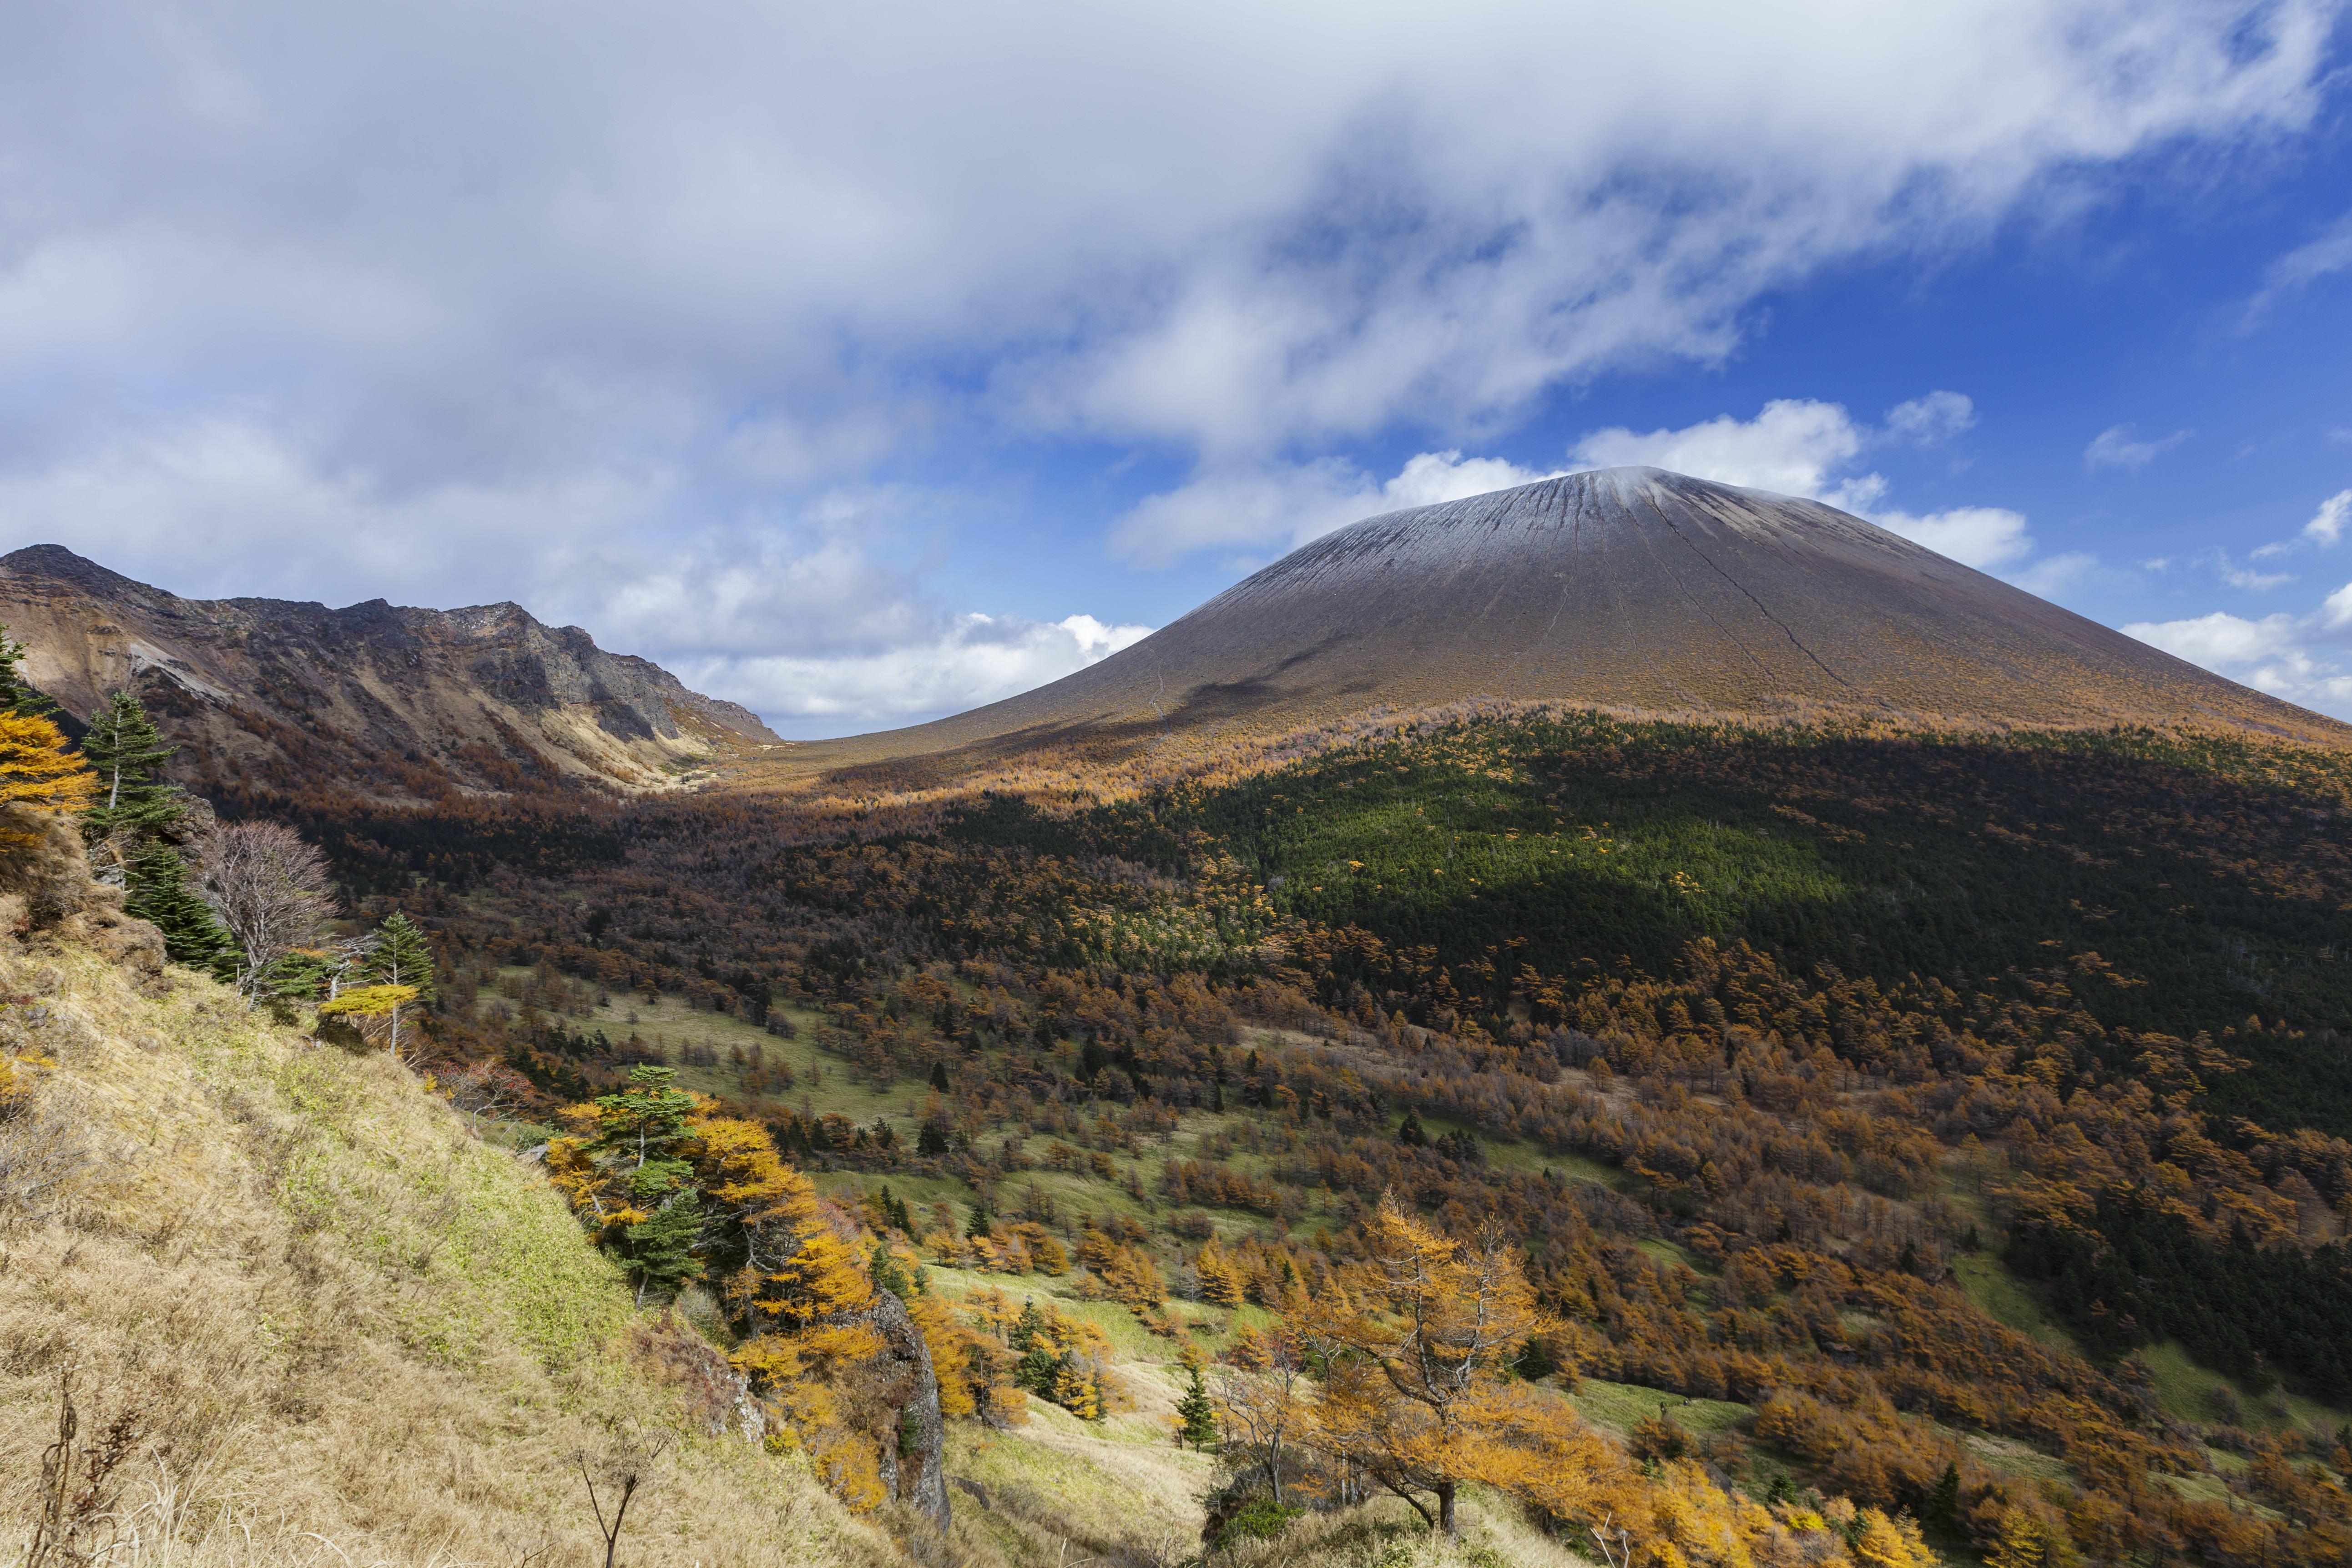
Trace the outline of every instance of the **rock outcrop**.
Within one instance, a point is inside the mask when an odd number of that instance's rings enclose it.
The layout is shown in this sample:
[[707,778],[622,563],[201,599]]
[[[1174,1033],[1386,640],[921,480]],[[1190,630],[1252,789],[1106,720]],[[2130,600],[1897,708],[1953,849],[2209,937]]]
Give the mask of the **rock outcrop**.
[[163,934],[153,924],[125,913],[126,889],[94,879],[77,821],[68,816],[13,809],[0,813],[0,939],[24,942],[60,941],[83,944],[146,984],[160,981],[167,959]]
[[37,545],[0,557],[0,620],[28,650],[22,668],[30,681],[79,718],[118,688],[138,692],[170,737],[184,746],[181,776],[212,792],[258,784],[289,792],[323,785],[388,800],[420,802],[450,795],[589,787],[635,793],[675,787],[700,764],[732,749],[778,742],[748,710],[694,692],[648,660],[602,651],[581,627],[549,628],[512,603],[446,611],[397,607],[379,599],[342,608],[266,599],[189,600],[115,574],[58,545]]
[[898,1442],[884,1441],[881,1449],[881,1476],[891,1496],[945,1529],[951,1512],[944,1470],[945,1426],[939,1398],[939,1386],[926,1342],[898,1297],[882,1290],[857,1319],[882,1335],[890,1375],[886,1378],[889,1399],[898,1411]]

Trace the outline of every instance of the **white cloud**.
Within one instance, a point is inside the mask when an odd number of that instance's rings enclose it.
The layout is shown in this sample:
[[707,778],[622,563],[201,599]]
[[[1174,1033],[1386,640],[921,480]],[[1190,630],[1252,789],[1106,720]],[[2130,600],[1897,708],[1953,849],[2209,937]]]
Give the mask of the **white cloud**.
[[1123,555],[1152,565],[1202,548],[1291,548],[1367,516],[1481,494],[1551,478],[1551,472],[1521,468],[1501,458],[1470,458],[1452,449],[1413,456],[1391,479],[1379,483],[1339,458],[1287,466],[1239,468],[1202,475],[1178,489],[1150,497],[1118,521],[1111,532],[1112,549]]
[[[187,596],[274,595],[340,605],[373,597],[445,606],[510,596],[550,624],[583,624],[605,648],[650,657],[700,690],[751,706],[785,734],[899,722],[992,700],[1075,671],[1150,632],[1078,614],[1055,623],[944,609],[889,546],[940,500],[889,488],[837,487],[782,515],[732,527],[682,527],[674,475],[607,468],[535,491],[465,484],[390,495],[352,478],[318,475],[262,428],[206,420],[152,442],[120,445],[72,468],[35,476],[0,474],[1,547],[57,541]],[[438,540],[465,540],[461,592],[449,595]],[[561,542],[546,537],[550,516],[573,525]],[[329,557],[307,548],[323,538],[339,546]]]
[[2085,447],[2084,457],[2087,468],[2115,467],[2137,471],[2172,447],[2190,438],[2194,432],[2183,429],[2156,441],[2133,440],[2133,426],[2119,424],[2104,430]]
[[[840,545],[776,545],[774,524],[957,443],[1116,441],[1175,454],[1221,494],[1161,505],[1171,538],[1233,543],[1326,525],[1282,507],[1388,491],[1328,455],[1420,429],[1432,447],[1490,442],[1545,391],[1616,368],[1725,357],[1766,293],[1860,258],[1948,255],[2081,176],[2186,141],[2227,150],[2306,125],[2321,95],[2333,0],[2011,0],[1779,8],[1714,0],[1675,7],[1502,0],[1365,12],[1328,0],[1124,6],[1053,0],[1009,10],[918,0],[889,7],[428,0],[178,6],[90,0],[0,11],[0,492],[91,501],[76,530],[38,529],[157,578],[201,541],[256,578],[446,604],[503,590],[603,613],[593,573],[662,566],[686,541],[728,573],[823,583]],[[742,634],[789,658],[797,626],[850,613],[801,603]],[[1958,427],[1958,410],[1928,398],[1891,424],[1922,441]],[[894,623],[911,648],[946,647],[928,611]],[[1877,498],[1864,474],[1837,492],[1856,506]],[[908,576],[884,603],[930,603]]]
[[2247,326],[2257,324],[2273,304],[2326,276],[2352,268],[2352,214],[2347,214],[2314,239],[2281,256],[2266,270],[2263,286],[2249,302],[2245,318]]
[[[2016,565],[2035,550],[2023,514],[1996,507],[1960,507],[1925,515],[1872,510],[1890,487],[1881,475],[1843,472],[1871,446],[1896,440],[1925,443],[1945,440],[1974,424],[1973,404],[1963,395],[1941,391],[1895,406],[1878,428],[1858,425],[1843,405],[1806,399],[1774,399],[1748,421],[1727,415],[1685,427],[1638,432],[1621,426],[1589,432],[1571,447],[1571,468],[1647,465],[1713,481],[1818,500],[1861,515],[1957,561],[1985,570]],[[1458,451],[1420,454],[1381,487],[1339,461],[1237,469],[1203,476],[1178,490],[1151,498],[1122,519],[1114,532],[1114,546],[1139,559],[1158,562],[1202,547],[1289,547],[1380,511],[1441,501],[1530,482],[1549,476],[1497,459],[1463,458]],[[2080,579],[2094,563],[2087,556],[2048,566],[2040,580],[2056,587]]]
[[1889,410],[1885,425],[1891,434],[1927,445],[1947,440],[1972,427],[1977,421],[1971,399],[1962,395],[1948,391],[1934,391],[1920,398],[1901,404]]
[[2348,521],[2352,521],[2352,489],[2345,489],[2328,498],[2301,531],[2302,537],[2323,547],[2331,546],[2338,542]]
[[1107,626],[1090,616],[1077,615],[1052,624],[972,614],[950,618],[919,637],[901,638],[868,652],[824,657],[750,656],[688,661],[678,672],[698,689],[730,697],[765,714],[783,715],[789,734],[793,720],[815,721],[820,731],[839,731],[838,719],[895,726],[968,710],[1046,684],[1135,643],[1153,629],[1143,626]]
[[1881,526],[1966,565],[1986,570],[2015,563],[2031,554],[2035,547],[2023,515],[2003,508],[1963,507],[1916,517],[1901,511],[1879,512],[1871,519]]
[[1831,487],[1830,476],[1861,452],[1866,437],[1842,405],[1811,400],[1780,399],[1768,403],[1754,420],[1741,421],[1727,415],[1678,430],[1658,429],[1641,434],[1621,426],[1591,432],[1571,447],[1571,458],[1584,467],[1646,465],[1717,482],[1826,500],[1834,493],[1863,506],[1884,491],[1885,482],[1874,474]]
[[2348,521],[2352,521],[2352,489],[2328,497],[2294,539],[2263,544],[2250,552],[2252,559],[2263,560],[2291,553],[2305,546],[2331,547],[2338,542]]
[[2293,574],[2265,573],[2237,565],[2231,561],[2226,552],[2217,550],[2213,552],[2212,563],[2221,580],[2229,586],[2254,592],[2263,592],[2296,580]]
[[[1595,464],[1644,463],[1721,482],[1819,500],[1865,517],[1881,526],[1968,565],[1987,571],[2018,565],[2036,549],[2024,515],[2003,508],[1960,507],[1925,515],[1874,509],[1890,487],[1880,474],[1841,474],[1873,444],[1894,440],[1938,442],[1974,425],[1972,402],[1958,393],[1937,392],[1894,407],[1877,430],[1857,425],[1842,405],[1807,400],[1776,400],[1748,422],[1727,416],[1680,429],[1638,433],[1620,427],[1591,433],[1572,448],[1575,458]],[[2047,592],[2078,580],[2094,563],[2085,558],[2043,571],[2033,592]]]
[[2303,616],[2282,612],[2255,619],[2218,612],[2193,618],[2126,625],[2124,632],[2198,665],[2276,696],[2344,717],[2352,715],[2352,583],[2330,595],[2315,611]]

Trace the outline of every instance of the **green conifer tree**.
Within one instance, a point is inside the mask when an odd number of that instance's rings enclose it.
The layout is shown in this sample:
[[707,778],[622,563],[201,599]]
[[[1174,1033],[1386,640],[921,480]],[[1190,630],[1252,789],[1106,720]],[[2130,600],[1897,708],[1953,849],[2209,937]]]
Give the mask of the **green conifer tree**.
[[1176,1407],[1180,1422],[1179,1437],[1197,1451],[1216,1442],[1218,1435],[1213,1404],[1204,1388],[1200,1369],[1196,1366],[1190,1369],[1190,1385]]
[[99,798],[84,817],[86,831],[99,837],[123,828],[156,833],[175,825],[187,809],[179,791],[163,777],[163,765],[177,748],[164,741],[134,695],[119,689],[92,714],[79,751],[100,779]]
[[375,945],[361,967],[362,984],[411,985],[417,989],[420,1001],[430,1003],[437,998],[436,973],[427,934],[402,910],[395,910],[377,926]]
[[152,922],[163,935],[168,958],[176,963],[208,973],[225,983],[233,983],[242,954],[212,910],[189,883],[188,867],[173,846],[158,837],[146,839],[128,854],[124,863],[130,893],[124,906],[126,914]]
[[[172,840],[189,815],[188,799],[163,773],[163,764],[177,748],[164,741],[134,695],[118,690],[92,716],[79,750],[100,778],[100,794],[81,822],[102,874],[118,871],[127,892],[125,912],[158,926],[172,961],[233,980],[241,953],[212,910],[189,884],[188,867]],[[0,658],[10,645],[0,636]]]
[[[377,927],[374,943],[360,966],[358,982],[364,984],[395,984],[415,987],[419,1004],[430,1004],[438,996],[436,973],[426,933],[397,909]],[[390,1016],[391,1048],[397,1054],[404,1010],[396,1007]]]
[[597,1155],[614,1158],[630,1172],[630,1192],[639,1203],[658,1202],[686,1185],[694,1167],[677,1151],[692,1136],[685,1121],[694,1106],[694,1095],[674,1087],[675,1068],[641,1065],[631,1068],[629,1087],[594,1100],[599,1113],[599,1132],[588,1148]]
[[641,1305],[648,1289],[671,1295],[702,1273],[702,1265],[691,1255],[700,1237],[703,1217],[698,1190],[688,1185],[676,1191],[647,1219],[624,1228],[629,1249],[629,1266],[638,1278],[638,1300]]

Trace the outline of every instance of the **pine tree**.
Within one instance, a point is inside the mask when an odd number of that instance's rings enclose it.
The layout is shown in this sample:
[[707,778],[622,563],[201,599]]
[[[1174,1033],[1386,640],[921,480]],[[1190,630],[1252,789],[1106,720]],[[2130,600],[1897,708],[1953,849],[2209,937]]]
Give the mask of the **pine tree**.
[[929,1087],[939,1093],[945,1094],[952,1093],[948,1074],[943,1061],[936,1061],[933,1065],[929,1079]]
[[361,967],[361,974],[367,983],[410,985],[417,990],[420,1000],[428,1003],[437,999],[436,973],[427,933],[397,909],[378,924],[375,945]]
[[1197,1451],[1215,1442],[1217,1436],[1213,1405],[1203,1385],[1200,1367],[1190,1367],[1190,1385],[1176,1407],[1180,1423],[1179,1438]]
[[1960,1481],[1956,1461],[1948,1462],[1932,1494],[1927,1506],[1927,1520],[1932,1523],[1945,1530],[1958,1529],[1959,1521],[1959,1496]]
[[671,1295],[703,1271],[691,1251],[700,1239],[703,1219],[698,1192],[689,1185],[673,1193],[666,1203],[646,1219],[625,1227],[631,1269],[638,1276],[640,1305],[648,1289]]
[[692,1135],[685,1119],[694,1109],[695,1096],[674,1086],[676,1068],[641,1065],[632,1068],[628,1088],[595,1100],[600,1130],[589,1147],[593,1153],[617,1157],[629,1171],[629,1190],[637,1198],[657,1200],[686,1183],[693,1170],[677,1151]]
[[131,851],[125,862],[126,879],[131,893],[124,905],[126,913],[153,923],[163,934],[168,957],[175,963],[208,973],[226,983],[233,980],[239,954],[234,941],[221,926],[214,911],[188,883],[188,868],[173,847],[159,839],[150,839]]
[[[417,1003],[430,1003],[438,996],[436,973],[426,933],[397,909],[379,924],[366,955],[360,964],[355,978],[359,984],[375,986],[400,986],[414,989]],[[405,1004],[391,1012],[389,1047],[397,1055]]]
[[189,815],[185,795],[163,775],[163,764],[177,748],[164,741],[134,696],[119,690],[93,716],[80,746],[81,757],[93,768],[100,795],[82,818],[85,836],[95,847],[104,844],[107,853],[94,858],[113,862],[128,892],[125,911],[159,927],[170,960],[232,980],[239,952],[212,908],[189,885],[188,866],[170,839]]
[[101,795],[85,816],[86,830],[97,837],[125,828],[148,833],[163,832],[177,823],[187,809],[179,791],[163,777],[163,765],[178,748],[164,741],[134,695],[119,689],[92,715],[79,748],[83,757],[99,777]]

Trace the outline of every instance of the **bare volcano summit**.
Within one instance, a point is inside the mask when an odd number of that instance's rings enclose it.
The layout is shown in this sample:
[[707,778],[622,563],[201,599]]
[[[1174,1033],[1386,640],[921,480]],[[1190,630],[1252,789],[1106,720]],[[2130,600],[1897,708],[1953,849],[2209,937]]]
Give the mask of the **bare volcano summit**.
[[1362,521],[1307,544],[1132,647],[1043,689],[933,724],[808,748],[838,757],[901,755],[1088,729],[1240,723],[1255,730],[1340,717],[1372,706],[1426,707],[1475,697],[1544,700],[1664,712],[1772,715],[1839,710],[1931,723],[2088,726],[2182,723],[2346,745],[2352,728],[2226,680],[1829,506],[1638,467],[1589,472]]

